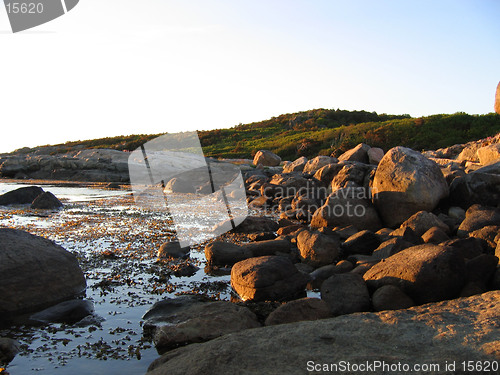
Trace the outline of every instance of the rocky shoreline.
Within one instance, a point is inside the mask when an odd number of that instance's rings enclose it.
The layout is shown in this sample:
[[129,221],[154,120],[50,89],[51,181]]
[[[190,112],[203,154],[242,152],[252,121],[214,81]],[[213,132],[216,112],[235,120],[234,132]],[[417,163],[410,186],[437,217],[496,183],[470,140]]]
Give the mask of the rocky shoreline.
[[[264,150],[256,154],[253,165],[241,164],[249,207],[268,216],[250,216],[227,236],[208,243],[204,248],[208,272],[230,273],[234,302],[191,297],[166,299],[152,306],[143,318],[145,334],[150,336],[162,357],[151,365],[149,374],[243,372],[242,365],[251,373],[305,373],[309,362],[326,363],[379,359],[408,362],[453,360],[498,361],[500,357],[498,318],[500,314],[500,267],[500,134],[494,137],[444,149],[422,153],[399,146],[385,152],[362,144],[338,157],[319,156],[310,160],[303,158],[283,163],[276,155]],[[79,294],[84,286],[81,272],[69,253],[64,257],[55,256],[65,250],[27,233],[1,228],[0,233],[0,285],[4,286],[0,313],[7,315],[38,311]],[[3,161],[1,173],[12,177],[63,178],[82,178],[125,182],[125,155],[87,149],[59,163],[60,157],[45,156]],[[39,255],[51,261],[44,268],[48,272],[39,276],[41,288],[53,287],[56,292],[47,294],[25,288],[23,280],[37,272],[26,267],[31,262],[20,260],[21,265],[11,265],[21,240],[26,258],[40,265]],[[42,193],[54,206],[33,209],[58,209],[58,204],[46,192],[25,187],[24,194],[8,193],[0,197],[2,204],[34,204]],[[159,257],[189,259],[189,252],[170,242],[160,248]],[[16,344],[3,340],[0,349],[0,358],[6,365],[16,351]],[[72,305],[63,314],[81,317],[92,313],[91,308]],[[49,270],[66,257],[69,263],[58,268],[71,271],[67,281],[59,271]],[[321,298],[305,298],[307,289],[318,290]],[[49,301],[38,301],[33,296],[42,294],[55,297]],[[33,305],[28,307],[23,301],[24,296]]]

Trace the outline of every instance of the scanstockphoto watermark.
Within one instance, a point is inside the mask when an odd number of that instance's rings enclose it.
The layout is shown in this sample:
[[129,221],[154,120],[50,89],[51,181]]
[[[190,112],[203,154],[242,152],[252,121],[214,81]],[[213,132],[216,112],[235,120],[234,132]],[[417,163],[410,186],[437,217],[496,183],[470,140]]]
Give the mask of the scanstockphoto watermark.
[[352,373],[383,373],[406,374],[414,372],[417,373],[439,373],[444,371],[448,373],[460,372],[461,373],[498,373],[500,366],[500,361],[459,361],[451,360],[440,363],[420,363],[390,362],[378,360],[360,362],[340,361],[332,363],[320,363],[311,360],[306,363],[306,370],[310,373],[343,373],[347,372]]

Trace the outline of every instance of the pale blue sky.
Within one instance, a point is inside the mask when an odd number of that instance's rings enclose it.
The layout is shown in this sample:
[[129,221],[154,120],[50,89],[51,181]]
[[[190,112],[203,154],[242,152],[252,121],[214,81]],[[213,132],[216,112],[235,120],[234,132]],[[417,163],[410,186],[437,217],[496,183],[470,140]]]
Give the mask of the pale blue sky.
[[11,35],[5,10],[0,9],[1,80],[0,84],[1,122],[0,153],[21,147],[125,134],[171,132],[229,127],[241,123],[263,120],[281,114],[317,108],[336,108],[418,116],[461,111],[476,114],[492,112],[495,89],[500,77],[500,0],[373,1],[269,0],[202,0],[196,1],[176,0],[81,0],[79,5],[65,16],[27,32]]

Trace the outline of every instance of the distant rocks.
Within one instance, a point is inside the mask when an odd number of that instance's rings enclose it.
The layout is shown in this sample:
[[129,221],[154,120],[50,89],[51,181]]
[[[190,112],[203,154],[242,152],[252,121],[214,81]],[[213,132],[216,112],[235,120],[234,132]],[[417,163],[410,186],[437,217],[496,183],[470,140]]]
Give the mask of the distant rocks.
[[84,181],[95,182],[129,182],[129,178],[128,161],[129,153],[110,149],[87,149],[89,150],[73,151],[62,154],[36,153],[5,156],[2,162],[0,162],[0,177],[17,178],[21,177],[27,179],[62,180]]
[[405,147],[396,147],[387,152],[377,168],[373,183],[373,201],[386,226],[393,227],[400,224],[418,211],[431,211],[436,207],[440,200],[447,197],[449,192],[447,183],[438,165],[425,157],[420,153]]
[[46,192],[41,188],[37,186],[30,186],[17,189],[6,193],[0,196],[0,205],[30,204],[32,209],[47,209],[54,210],[62,208],[63,204],[50,192]]
[[37,186],[32,186],[28,187],[24,187],[6,193],[0,196],[0,205],[26,204],[30,204],[40,195],[44,193],[43,189]]
[[10,318],[21,313],[37,311],[71,298],[83,292],[86,287],[86,282],[82,271],[75,256],[61,247],[48,240],[19,230],[4,228],[0,228],[0,317]]

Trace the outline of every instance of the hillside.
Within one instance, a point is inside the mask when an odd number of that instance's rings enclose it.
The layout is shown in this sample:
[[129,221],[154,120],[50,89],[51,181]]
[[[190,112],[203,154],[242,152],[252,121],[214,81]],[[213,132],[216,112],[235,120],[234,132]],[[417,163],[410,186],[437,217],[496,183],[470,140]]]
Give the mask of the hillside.
[[[331,155],[337,156],[361,142],[387,150],[400,144],[417,150],[441,148],[495,135],[500,131],[500,115],[492,113],[484,115],[470,115],[465,113],[441,114],[418,118],[413,118],[408,115],[396,115],[378,114],[374,112],[318,109],[296,113],[281,115],[264,121],[240,125],[227,129],[219,129],[199,132],[201,143],[207,156],[222,158],[250,158],[258,149],[268,149],[278,154],[284,159],[292,160],[300,156]],[[160,134],[149,135],[141,134],[72,142],[56,145],[16,150],[13,154],[56,154],[85,149],[106,148],[121,150],[133,150],[146,142],[159,136]]]

